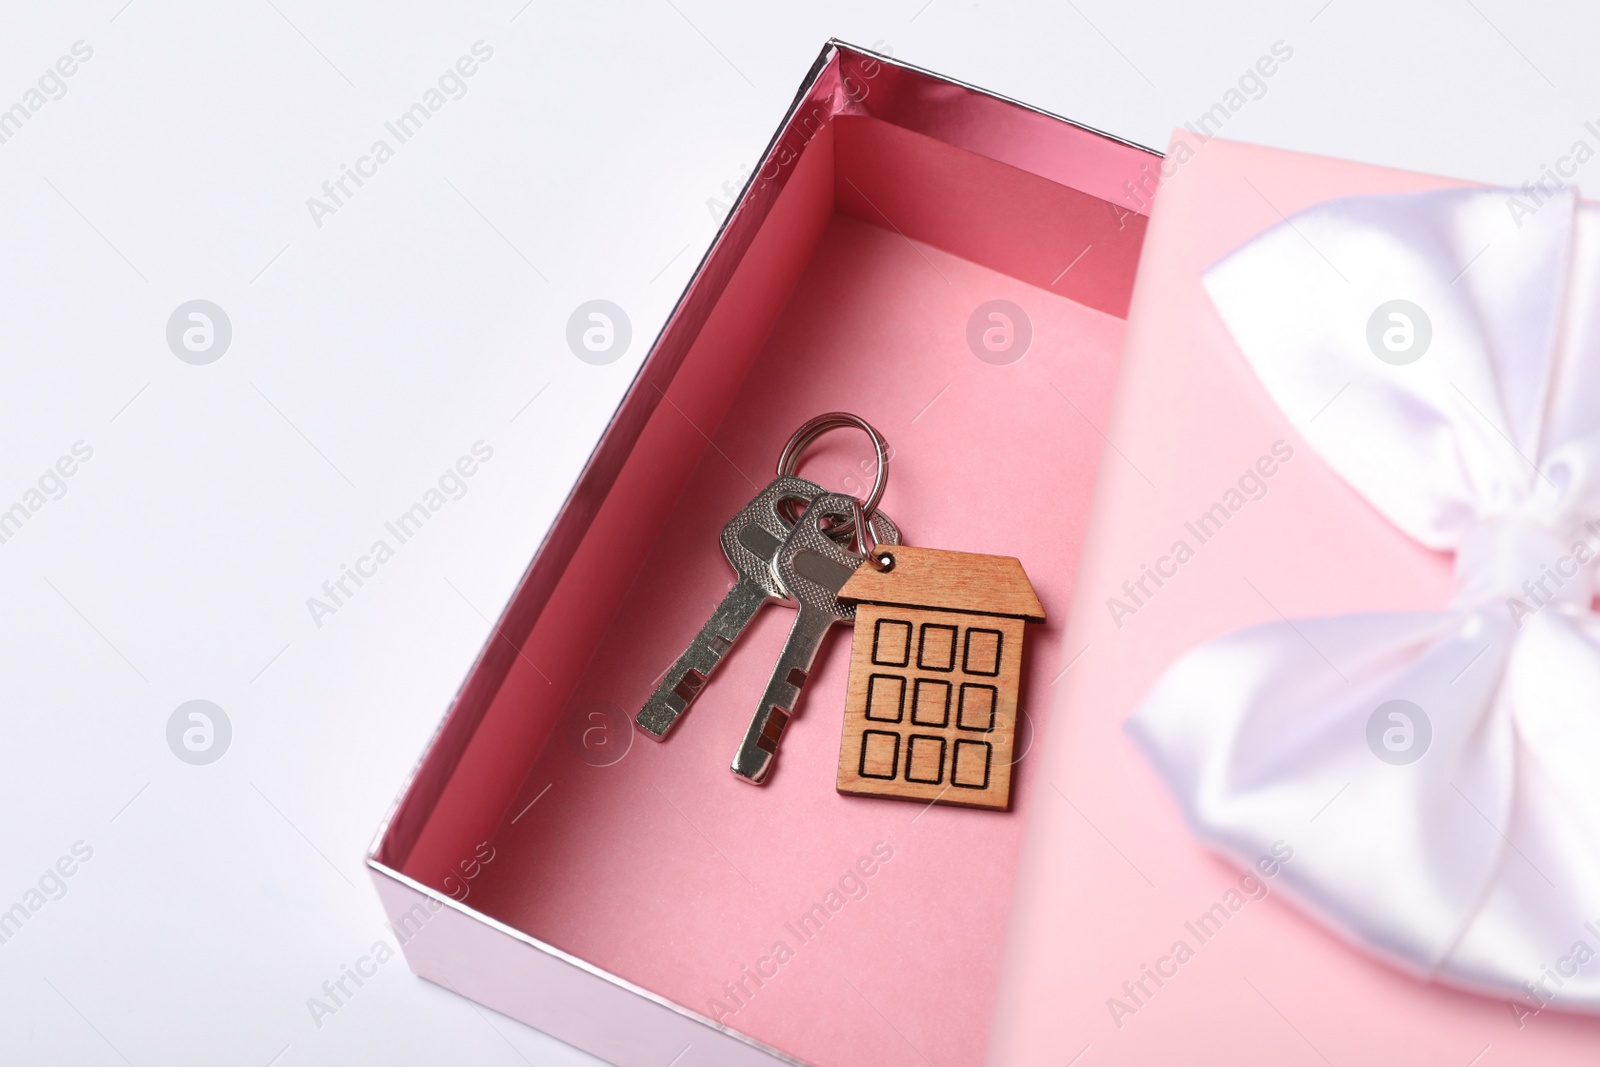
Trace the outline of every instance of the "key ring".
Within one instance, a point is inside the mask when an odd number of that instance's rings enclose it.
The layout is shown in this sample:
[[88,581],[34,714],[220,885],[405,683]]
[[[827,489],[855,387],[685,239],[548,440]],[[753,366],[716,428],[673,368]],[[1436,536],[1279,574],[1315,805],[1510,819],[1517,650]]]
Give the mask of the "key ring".
[[799,460],[807,448],[825,433],[835,429],[855,427],[866,433],[872,441],[876,452],[877,469],[872,490],[863,505],[864,512],[869,516],[874,513],[883,496],[888,474],[889,456],[887,443],[878,431],[861,417],[847,412],[830,412],[812,418],[795,431],[781,453],[777,467],[778,475],[795,476]]
[[[781,453],[776,472],[781,476],[795,476],[799,461],[806,449],[820,437],[831,430],[854,427],[864,431],[872,441],[876,453],[877,467],[873,488],[860,508],[869,520],[874,515],[883,495],[888,477],[889,459],[888,445],[880,433],[863,418],[849,412],[830,412],[812,418],[795,431]],[[857,526],[852,518],[849,527],[841,528],[845,533]]]

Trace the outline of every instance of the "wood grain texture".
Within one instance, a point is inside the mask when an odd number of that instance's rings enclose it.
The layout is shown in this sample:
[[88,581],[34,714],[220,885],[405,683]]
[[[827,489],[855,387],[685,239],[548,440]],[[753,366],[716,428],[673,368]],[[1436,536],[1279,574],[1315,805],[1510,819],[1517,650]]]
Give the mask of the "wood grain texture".
[[1017,558],[905,546],[889,546],[896,563],[889,571],[880,571],[869,565],[860,566],[840,590],[840,599],[920,608],[934,608],[1018,617],[1043,622],[1046,613]]
[[[895,567],[884,573],[863,565],[840,593],[858,601],[837,779],[839,792],[1003,810],[1009,807],[1012,764],[1026,620],[1043,617],[1043,609],[1016,559],[897,546]],[[931,603],[911,604],[916,597],[927,597]]]

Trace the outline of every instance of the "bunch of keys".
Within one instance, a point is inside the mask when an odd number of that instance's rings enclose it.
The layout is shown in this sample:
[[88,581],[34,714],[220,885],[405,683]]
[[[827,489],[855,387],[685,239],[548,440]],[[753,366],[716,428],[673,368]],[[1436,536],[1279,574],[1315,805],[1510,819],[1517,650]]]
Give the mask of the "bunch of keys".
[[[796,431],[780,457],[777,477],[731,519],[720,534],[723,552],[739,577],[707,622],[661,680],[635,721],[650,737],[661,741],[688,709],[728,651],[763,606],[783,602],[797,607],[790,633],[732,764],[733,773],[752,783],[764,782],[824,638],[834,624],[853,619],[855,606],[839,601],[838,591],[868,556],[843,540],[898,545],[900,531],[877,507],[887,481],[888,447],[881,435],[860,417],[846,413],[829,413],[813,419]],[[879,471],[865,504],[848,495],[832,493],[794,474],[800,455],[821,434],[846,426],[861,428],[873,439]]]
[[[733,773],[752,784],[765,781],[825,636],[837,622],[856,622],[836,786],[844,794],[938,802],[998,810],[1008,807],[1025,622],[1044,620],[1044,610],[1016,558],[901,546],[899,529],[878,507],[887,480],[889,448],[879,432],[858,416],[837,411],[816,417],[797,430],[780,457],[777,477],[727,523],[719,540],[738,579],[692,642],[663,677],[635,721],[648,736],[662,741],[692,703],[755,614],[769,603],[787,603],[797,610],[789,635],[732,762]],[[866,502],[828,490],[795,475],[801,453],[823,433],[848,426],[866,431],[877,451],[878,471]]]

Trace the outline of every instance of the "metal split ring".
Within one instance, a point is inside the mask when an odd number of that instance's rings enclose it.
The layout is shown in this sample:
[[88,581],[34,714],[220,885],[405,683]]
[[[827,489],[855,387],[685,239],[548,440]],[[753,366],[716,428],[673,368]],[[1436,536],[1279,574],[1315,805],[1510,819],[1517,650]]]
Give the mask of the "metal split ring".
[[777,465],[777,473],[781,476],[795,476],[801,456],[820,436],[834,429],[857,428],[866,433],[872,441],[876,453],[877,468],[872,488],[866,500],[860,503],[860,510],[868,521],[860,525],[853,516],[837,530],[842,533],[851,533],[871,524],[886,487],[890,460],[887,442],[877,430],[861,417],[847,412],[830,412],[812,418],[795,431],[783,449]]

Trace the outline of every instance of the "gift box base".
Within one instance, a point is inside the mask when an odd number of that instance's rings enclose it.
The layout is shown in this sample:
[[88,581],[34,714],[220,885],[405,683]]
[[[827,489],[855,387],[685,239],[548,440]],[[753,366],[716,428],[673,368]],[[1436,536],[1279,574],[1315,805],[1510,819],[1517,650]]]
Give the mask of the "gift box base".
[[[1145,151],[918,73],[918,91],[936,88],[1050,135],[1027,169],[970,146],[970,132],[1004,146],[997,122],[930,132],[898,80],[915,74],[854,52],[836,52],[811,86],[650,358],[590,469],[619,454],[579,528],[553,531],[372,858],[392,916],[453,895],[405,949],[415,970],[619,1063],[665,1063],[691,1044],[719,1063],[778,1057],[812,1064],[983,1061],[1024,823],[1053,787],[1031,769],[1053,683],[1074,658],[1057,621],[1029,627],[1011,812],[841,796],[835,788],[850,631],[838,630],[824,646],[766,785],[754,788],[727,770],[793,617],[779,606],[761,613],[674,732],[660,744],[630,730],[633,714],[733,581],[716,536],[729,517],[765,483],[791,430],[820,411],[852,410],[877,426],[895,450],[884,508],[912,544],[1020,557],[1047,611],[1066,617],[1100,454],[1144,219],[1098,197],[1151,158]],[[874,473],[866,439],[832,434],[806,455],[802,475],[862,496]],[[673,334],[710,280],[717,282],[688,337]],[[541,562],[562,546],[567,554],[540,590]],[[982,339],[997,323],[1011,331],[1010,346]],[[746,228],[737,261],[720,261]]]

